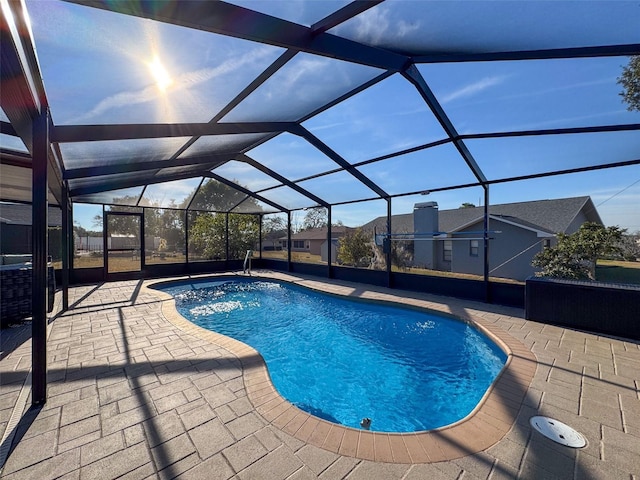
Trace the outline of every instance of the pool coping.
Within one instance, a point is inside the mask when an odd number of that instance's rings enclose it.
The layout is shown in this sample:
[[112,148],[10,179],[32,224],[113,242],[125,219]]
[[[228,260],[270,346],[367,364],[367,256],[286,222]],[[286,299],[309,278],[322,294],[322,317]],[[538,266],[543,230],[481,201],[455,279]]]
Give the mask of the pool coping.
[[[452,424],[429,431],[406,433],[375,432],[351,428],[326,421],[301,410],[281,396],[274,387],[266,365],[259,352],[242,342],[218,333],[209,331],[190,322],[178,313],[173,296],[151,287],[163,283],[221,277],[248,278],[244,275],[222,273],[146,281],[142,289],[162,300],[162,314],[168,321],[181,330],[225,349],[238,358],[242,366],[244,383],[248,398],[257,413],[269,424],[301,441],[341,455],[378,462],[397,463],[429,463],[451,460],[488,449],[504,437],[513,426],[537,367],[537,358],[527,347],[508,333],[479,316],[467,313],[464,318],[451,314],[430,300],[422,299],[415,295],[406,298],[406,293],[370,286],[357,298],[393,303],[420,308],[456,317],[473,324],[499,346],[508,355],[505,365],[476,407],[464,418]],[[337,283],[274,272],[255,272],[250,278],[282,281],[331,294],[349,297],[345,290],[346,282]]]

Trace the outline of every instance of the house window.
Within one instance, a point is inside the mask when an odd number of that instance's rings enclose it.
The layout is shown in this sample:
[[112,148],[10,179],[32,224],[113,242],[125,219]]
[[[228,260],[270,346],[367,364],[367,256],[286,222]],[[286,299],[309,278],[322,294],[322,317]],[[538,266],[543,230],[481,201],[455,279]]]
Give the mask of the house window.
[[288,244],[287,240],[283,240],[282,242],[281,240],[282,248],[285,248],[286,250],[287,246],[287,242]]
[[543,249],[545,249],[550,248],[551,244],[551,239],[547,238],[543,239]]
[[470,240],[470,256],[475,256],[476,258],[479,254],[479,241],[477,240]]
[[304,248],[309,249],[310,249],[310,241],[306,241],[306,247]]
[[448,262],[452,261],[452,241],[450,240],[445,240],[443,243],[443,261]]
[[305,247],[305,241],[303,240],[293,240],[293,248],[302,249],[306,248]]

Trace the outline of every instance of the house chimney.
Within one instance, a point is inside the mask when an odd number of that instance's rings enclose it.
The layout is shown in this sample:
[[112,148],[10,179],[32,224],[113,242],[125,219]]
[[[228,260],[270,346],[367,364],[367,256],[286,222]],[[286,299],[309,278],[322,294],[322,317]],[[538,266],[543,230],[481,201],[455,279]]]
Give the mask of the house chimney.
[[436,264],[435,254],[437,251],[436,246],[436,242],[432,240],[432,235],[435,235],[439,230],[438,206],[437,202],[424,202],[415,204],[413,213],[414,223],[414,233],[417,234],[414,243],[414,266],[430,269],[436,269]]

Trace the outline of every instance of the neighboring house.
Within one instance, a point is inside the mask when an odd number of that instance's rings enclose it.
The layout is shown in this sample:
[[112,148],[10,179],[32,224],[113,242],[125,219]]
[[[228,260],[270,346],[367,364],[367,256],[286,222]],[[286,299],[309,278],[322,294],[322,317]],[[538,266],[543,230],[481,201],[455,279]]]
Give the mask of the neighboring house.
[[[524,280],[536,271],[531,265],[532,257],[544,248],[555,244],[555,234],[560,233],[572,234],[586,221],[602,224],[601,218],[589,196],[494,205],[489,206],[489,227],[490,235],[489,254],[490,276]],[[439,211],[436,201],[415,204],[413,213],[391,216],[392,233],[419,233],[414,240],[414,266],[435,270],[484,275],[484,246],[483,237],[484,207],[473,207]],[[386,232],[386,217],[380,217],[362,226],[364,230]]]
[[278,251],[282,250],[281,238],[286,238],[287,233],[286,230],[274,230],[267,233],[263,232],[262,243],[260,249],[264,251]]
[[[320,255],[323,262],[328,260],[328,256],[327,227],[310,229],[291,235],[291,252],[306,252],[315,255]],[[353,229],[345,226],[332,226],[331,231],[331,258],[332,262],[336,262],[337,258],[338,240]],[[281,248],[286,250],[288,240],[286,235],[279,239]]]
[[[4,203],[0,202],[0,253],[5,254],[25,254],[32,253],[32,209],[31,205],[26,204]],[[57,207],[49,207],[48,212],[48,223],[50,228],[57,230],[62,226],[62,216],[61,209]],[[50,230],[49,240],[50,244],[49,248],[51,251],[54,247],[52,243],[59,247],[60,237],[60,233]]]

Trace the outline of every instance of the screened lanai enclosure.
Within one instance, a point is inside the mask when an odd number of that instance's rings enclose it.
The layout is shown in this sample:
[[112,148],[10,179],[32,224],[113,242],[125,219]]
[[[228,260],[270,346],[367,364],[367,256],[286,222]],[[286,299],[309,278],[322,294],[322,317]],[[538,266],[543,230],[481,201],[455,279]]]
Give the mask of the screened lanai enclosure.
[[[20,223],[6,212],[27,208],[28,233],[21,245],[33,257],[33,292],[45,292],[48,257],[52,259],[67,307],[67,286],[78,283],[242,270],[251,254],[252,266],[438,293],[512,305],[523,305],[524,281],[533,255],[584,220],[639,231],[640,112],[624,102],[620,77],[640,51],[640,6],[636,1],[542,2],[338,1],[21,1],[2,0],[1,205],[4,232]],[[46,328],[45,293],[33,302],[34,338]]]

